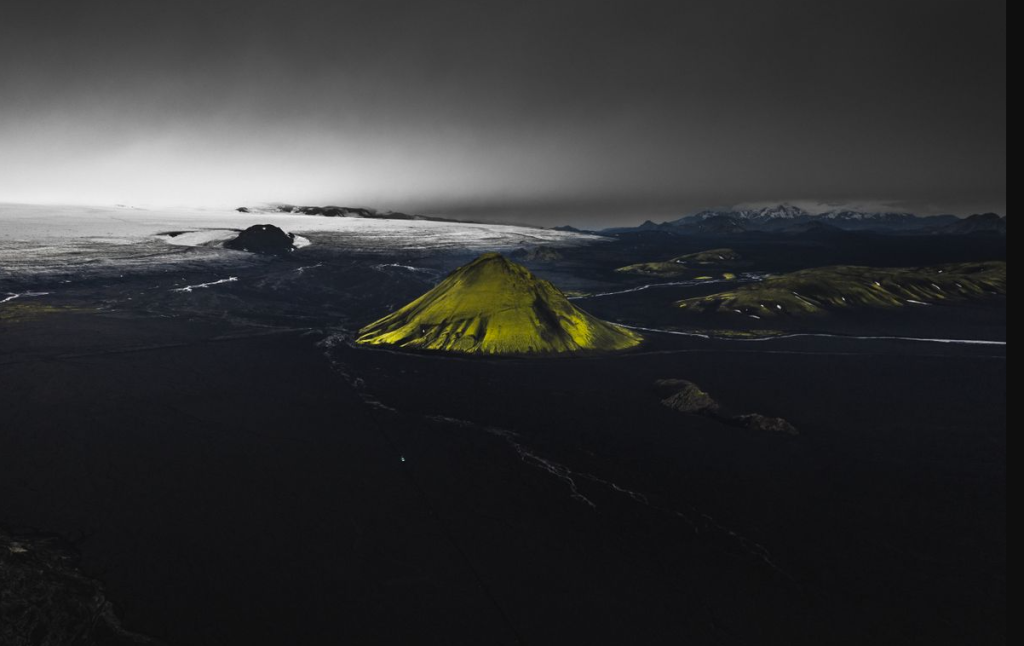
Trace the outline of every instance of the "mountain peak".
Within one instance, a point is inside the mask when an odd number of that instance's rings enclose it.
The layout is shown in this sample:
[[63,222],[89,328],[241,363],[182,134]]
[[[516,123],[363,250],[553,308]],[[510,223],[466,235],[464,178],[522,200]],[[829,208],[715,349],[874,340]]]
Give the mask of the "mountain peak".
[[527,269],[497,253],[486,253],[453,272],[434,288],[404,307],[360,330],[357,343],[369,345],[390,345],[404,348],[482,354],[556,354],[586,351],[613,351],[634,347],[643,340],[638,334],[616,325],[602,321],[577,308],[550,282],[538,278]]
[[512,264],[503,255],[497,252],[487,252],[482,254],[476,259],[470,263],[467,267],[475,265],[495,262],[499,263]]
[[765,219],[794,218],[799,218],[806,217],[810,215],[807,211],[797,206],[789,204],[779,204],[779,205],[764,207],[753,212],[754,217]]

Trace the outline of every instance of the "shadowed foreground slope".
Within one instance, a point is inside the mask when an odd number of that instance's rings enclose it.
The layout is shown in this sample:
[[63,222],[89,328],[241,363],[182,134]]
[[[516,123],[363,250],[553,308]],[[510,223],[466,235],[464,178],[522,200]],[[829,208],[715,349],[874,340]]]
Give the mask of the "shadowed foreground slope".
[[597,319],[571,304],[562,293],[549,282],[539,279],[523,266],[513,263],[496,253],[489,253],[456,270],[433,289],[399,310],[363,328],[357,341],[363,344],[484,354],[542,354],[622,350],[638,345],[642,338],[632,331]]

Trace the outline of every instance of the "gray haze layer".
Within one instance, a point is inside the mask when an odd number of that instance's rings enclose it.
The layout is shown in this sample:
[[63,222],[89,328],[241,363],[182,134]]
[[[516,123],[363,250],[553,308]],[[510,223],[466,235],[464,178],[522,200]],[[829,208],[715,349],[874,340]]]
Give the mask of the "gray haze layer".
[[1006,6],[1004,1],[679,0],[675,2],[261,1],[196,2],[4,0],[0,19],[0,201],[234,206],[272,201],[339,204],[541,224],[577,223],[592,226],[673,217],[704,206],[797,199],[825,203],[876,203],[924,212],[1006,211]]

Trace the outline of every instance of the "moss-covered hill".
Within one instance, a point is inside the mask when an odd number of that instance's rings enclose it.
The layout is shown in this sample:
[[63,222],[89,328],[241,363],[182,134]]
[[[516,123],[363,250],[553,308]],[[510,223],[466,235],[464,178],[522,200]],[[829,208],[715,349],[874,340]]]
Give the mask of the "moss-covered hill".
[[433,289],[406,306],[360,330],[357,343],[371,345],[389,345],[405,348],[487,354],[546,354],[621,350],[637,346],[643,340],[635,332],[597,319],[576,307],[551,283],[537,278],[523,266],[511,262],[498,254],[492,253],[483,255],[452,273]]
[[699,273],[705,273],[712,269],[729,269],[734,268],[742,261],[742,257],[736,251],[726,248],[708,250],[676,257],[666,261],[641,263],[618,268],[615,272],[630,274],[669,278],[677,278],[691,276],[695,276]]
[[853,266],[838,266],[810,269],[768,278],[762,282],[743,286],[735,290],[681,301],[676,305],[689,311],[731,313],[761,317],[815,315],[850,309],[873,308],[877,309],[970,300],[1006,294],[1006,262],[986,262],[982,263],[962,263],[920,268],[877,268]]

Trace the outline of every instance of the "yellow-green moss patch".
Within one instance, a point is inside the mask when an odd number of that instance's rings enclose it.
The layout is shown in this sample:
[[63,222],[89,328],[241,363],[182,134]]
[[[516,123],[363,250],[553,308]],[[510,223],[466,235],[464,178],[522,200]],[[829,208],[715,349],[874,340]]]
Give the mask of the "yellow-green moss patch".
[[762,282],[743,286],[731,291],[680,301],[676,305],[689,311],[730,313],[759,317],[822,315],[831,311],[872,308],[877,309],[922,306],[948,301],[963,301],[1006,294],[1006,262],[985,262],[981,263],[962,263],[920,268],[879,268],[852,266],[839,266],[811,269],[768,278]]
[[406,306],[360,330],[357,342],[368,345],[387,345],[405,348],[481,354],[553,354],[586,351],[610,351],[627,349],[638,345],[643,338],[631,330],[599,320],[576,307],[550,282],[539,279],[524,267],[493,253],[484,255],[452,273],[433,289]]

